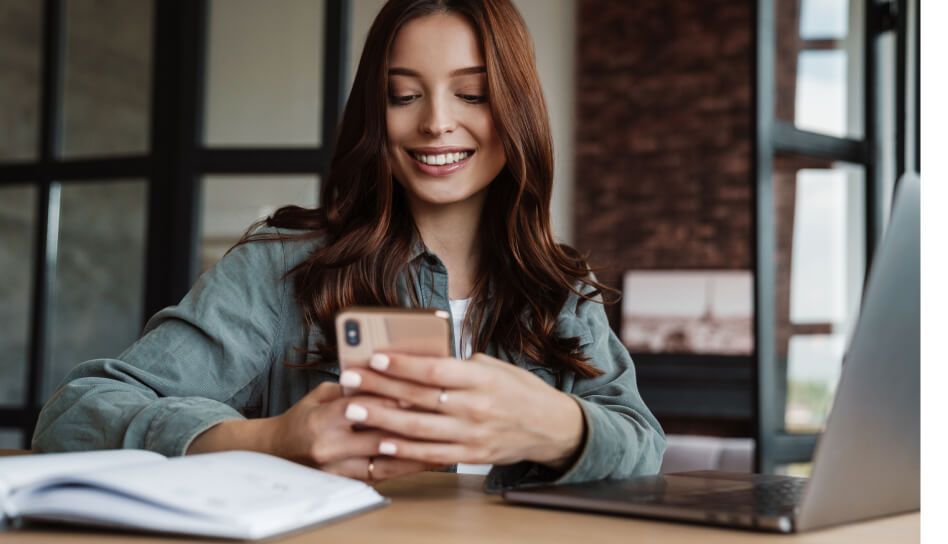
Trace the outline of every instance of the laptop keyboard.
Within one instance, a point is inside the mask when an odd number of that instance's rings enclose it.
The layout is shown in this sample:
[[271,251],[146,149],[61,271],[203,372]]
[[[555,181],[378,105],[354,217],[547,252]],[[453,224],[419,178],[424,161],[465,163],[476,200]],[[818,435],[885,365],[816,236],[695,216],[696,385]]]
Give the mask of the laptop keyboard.
[[794,478],[783,480],[758,483],[753,488],[743,490],[700,494],[700,503],[717,505],[726,509],[737,507],[751,507],[758,512],[785,512],[794,508],[800,501],[807,480]]

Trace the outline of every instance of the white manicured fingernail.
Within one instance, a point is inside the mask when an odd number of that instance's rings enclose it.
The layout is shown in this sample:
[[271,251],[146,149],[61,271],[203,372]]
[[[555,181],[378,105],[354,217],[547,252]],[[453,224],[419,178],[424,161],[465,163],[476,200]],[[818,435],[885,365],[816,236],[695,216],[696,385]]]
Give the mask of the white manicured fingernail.
[[377,353],[372,355],[369,362],[370,367],[376,370],[383,371],[387,369],[390,363],[390,359],[386,354]]
[[395,444],[390,442],[381,442],[379,446],[379,453],[385,455],[393,455],[397,452],[397,448]]
[[366,408],[360,405],[352,403],[347,406],[345,414],[346,419],[354,421],[365,421],[368,414]]
[[342,373],[340,377],[339,383],[344,386],[349,387],[357,387],[361,385],[362,379],[360,375],[356,372],[347,370]]

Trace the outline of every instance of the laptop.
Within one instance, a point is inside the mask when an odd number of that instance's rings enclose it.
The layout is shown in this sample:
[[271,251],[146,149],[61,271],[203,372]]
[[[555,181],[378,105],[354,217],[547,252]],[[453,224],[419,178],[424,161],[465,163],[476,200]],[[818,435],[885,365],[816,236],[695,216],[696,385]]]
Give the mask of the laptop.
[[919,178],[909,174],[900,180],[890,222],[871,268],[857,325],[847,352],[830,417],[818,441],[810,478],[711,471],[686,472],[570,485],[525,487],[504,492],[505,500],[516,503],[791,533],[916,510],[920,508],[920,438],[919,369],[920,319]]

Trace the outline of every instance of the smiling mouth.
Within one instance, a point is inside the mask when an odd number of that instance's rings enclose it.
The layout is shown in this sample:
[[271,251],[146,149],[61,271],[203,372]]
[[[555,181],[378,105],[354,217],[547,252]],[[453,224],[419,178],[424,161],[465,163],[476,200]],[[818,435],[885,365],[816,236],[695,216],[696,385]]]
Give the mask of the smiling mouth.
[[427,153],[421,153],[409,150],[409,155],[418,162],[431,166],[439,166],[455,164],[464,161],[474,154],[474,150],[467,150],[448,153],[433,154]]

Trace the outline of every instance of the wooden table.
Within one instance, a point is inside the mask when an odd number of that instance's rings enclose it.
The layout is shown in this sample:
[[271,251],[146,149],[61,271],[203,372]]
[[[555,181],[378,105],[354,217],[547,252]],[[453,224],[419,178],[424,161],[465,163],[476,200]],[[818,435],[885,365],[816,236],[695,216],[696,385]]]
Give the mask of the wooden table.
[[[507,504],[498,496],[484,494],[481,489],[483,476],[440,473],[425,473],[378,484],[378,490],[393,501],[388,507],[280,539],[280,544],[327,543],[441,544],[452,543],[491,543],[495,542],[592,544],[641,542],[662,544],[693,543],[709,544],[720,543],[772,542],[782,544],[817,543],[919,543],[919,513],[908,514],[797,535],[779,535],[611,516],[541,509]],[[173,543],[192,542],[185,538],[168,538],[89,531],[28,529],[0,534],[0,544],[83,543]],[[192,540],[206,544],[209,540]]]

